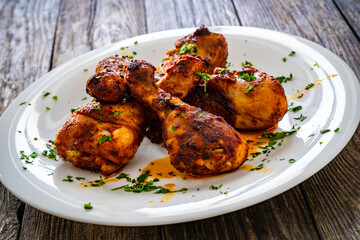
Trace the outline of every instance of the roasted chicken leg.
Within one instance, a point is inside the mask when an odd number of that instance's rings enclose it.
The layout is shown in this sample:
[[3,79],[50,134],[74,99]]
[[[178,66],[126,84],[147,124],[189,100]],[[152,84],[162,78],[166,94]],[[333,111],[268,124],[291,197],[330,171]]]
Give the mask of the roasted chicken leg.
[[283,88],[278,80],[267,74],[256,69],[249,65],[245,65],[241,70],[234,72],[225,69],[217,68],[206,84],[206,92],[204,92],[204,86],[199,87],[189,95],[185,101],[192,105],[199,107],[204,110],[223,117],[226,121],[237,129],[248,130],[256,130],[265,129],[273,126],[281,120],[287,111],[287,99]]
[[193,33],[178,39],[175,43],[175,49],[169,50],[166,54],[169,56],[175,56],[184,55],[195,56],[203,61],[204,67],[203,65],[204,70],[208,73],[212,73],[216,67],[225,67],[228,54],[228,46],[226,41],[223,35],[221,34],[210,32],[208,28],[202,25]]
[[125,79],[134,98],[153,109],[163,123],[163,133],[164,145],[170,156],[171,164],[180,171],[195,175],[201,175],[216,174],[229,171],[236,169],[246,160],[248,148],[246,140],[222,118],[201,110],[201,109],[191,106],[172,96],[156,86],[154,79],[155,67],[144,61],[140,61],[132,60],[130,64],[125,67]]
[[117,103],[122,102],[126,95],[126,85],[124,81],[124,75],[123,71],[124,67],[129,63],[130,59],[119,57],[111,56],[104,59],[98,63],[95,73],[92,77],[88,79],[86,86],[86,90],[88,94],[92,96],[98,100],[105,102]]
[[56,149],[59,155],[77,167],[92,170],[100,170],[104,175],[109,175],[115,172],[133,158],[144,136],[144,131],[147,125],[146,116],[147,112],[143,106],[133,101],[126,101],[116,104],[111,104],[96,102],[89,103],[83,106],[72,114],[63,125],[56,136],[55,143]]

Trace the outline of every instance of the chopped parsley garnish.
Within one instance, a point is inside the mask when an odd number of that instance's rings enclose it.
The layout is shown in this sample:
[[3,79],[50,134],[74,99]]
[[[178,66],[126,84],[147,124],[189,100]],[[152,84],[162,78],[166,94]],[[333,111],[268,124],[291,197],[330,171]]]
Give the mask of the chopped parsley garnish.
[[79,181],[84,180],[86,179],[83,177],[75,177],[75,179]]
[[44,92],[43,95],[43,97],[46,97],[52,93],[48,92]]
[[67,178],[66,179],[62,179],[62,181],[71,182],[73,182],[73,178],[72,180],[73,176],[67,175]]
[[80,100],[86,100],[88,98],[86,97],[85,97]]
[[121,173],[120,174],[118,177],[115,178],[120,179],[125,179],[129,182],[132,182],[132,179],[127,175],[129,174]]
[[307,117],[308,116],[303,116],[301,113],[300,117],[296,118],[293,119],[298,120],[302,121],[301,122],[305,120]]
[[194,72],[199,76],[200,76],[203,81],[204,79],[204,92],[206,92],[207,88],[207,84],[211,77],[209,74],[198,72]]
[[103,136],[99,141],[98,143],[99,145],[107,141],[111,141],[110,142],[112,141],[111,137],[105,136]]
[[221,184],[218,186],[212,185],[208,188],[211,190],[216,190],[220,189],[223,185]]
[[91,204],[92,203],[87,203],[89,204],[84,204],[83,208],[84,206],[84,210],[85,209],[89,210],[94,208],[93,207]]
[[307,84],[307,86],[305,88],[305,90],[307,90],[314,86],[316,84],[312,83],[311,83]]
[[298,98],[302,98],[304,94],[302,93],[298,95]]
[[289,77],[281,76],[275,77],[279,82],[280,84],[285,83],[288,81],[292,80],[293,78],[292,72],[291,74],[290,72]]
[[46,109],[46,110],[50,110],[51,108],[47,106]]
[[99,110],[99,111],[103,109],[99,106],[96,107],[94,107],[91,109],[98,110]]
[[88,70],[87,68],[82,70],[85,72],[89,71]]
[[291,111],[296,112],[301,110],[302,108],[302,106],[298,105],[300,106],[293,107],[288,109],[288,111]]
[[311,134],[307,137],[312,137],[316,135],[313,133]]
[[71,113],[73,113],[81,107],[79,106],[71,109]]
[[149,175],[150,173],[150,171],[148,170],[146,170],[145,173],[141,174],[138,178],[137,176],[137,182],[141,183],[145,182],[145,181]]
[[322,134],[332,131],[329,129],[324,129],[319,131],[321,132],[319,133],[323,133]]
[[189,45],[185,43],[184,43],[180,49],[180,50],[179,54],[182,55],[187,53],[188,52],[192,54],[192,55],[196,55],[197,53],[197,47],[195,45],[189,44]]
[[319,69],[319,65],[316,61],[313,66],[317,66]]
[[48,141],[52,144],[46,144],[46,146],[48,149],[49,150],[44,150],[42,153],[42,155],[47,157],[51,159],[58,160],[57,157],[58,155],[54,145],[53,146],[53,142],[50,142],[50,140]]
[[226,69],[220,69],[222,70],[218,71],[218,74],[222,74],[226,72]]
[[260,152],[256,152],[254,153],[250,153],[250,156],[251,154],[253,158],[254,158],[260,155],[262,153]]
[[182,112],[180,116],[183,117],[186,115],[183,113]]
[[284,62],[286,62],[287,58],[285,57],[283,57],[282,60]]
[[339,128],[337,128],[333,131],[335,132],[339,132]]
[[243,92],[246,94],[247,94],[254,89],[252,88],[254,87],[250,87]]
[[250,169],[250,171],[259,170],[263,168],[264,166],[262,162],[261,164],[260,164],[254,168]]
[[294,159],[289,159],[289,163],[293,163],[297,160]]
[[[273,133],[275,132],[266,133],[266,132],[261,135],[263,136],[261,137],[270,139],[270,140],[267,145],[258,147],[259,149],[263,149],[262,153],[267,154],[268,154],[273,150],[275,149],[275,145],[281,146],[284,138],[296,132],[301,128],[299,127],[297,128],[296,129],[294,125],[289,131],[284,131]],[[256,152],[254,156],[254,154],[252,154],[253,157],[257,156],[261,154],[260,152]]]
[[36,137],[34,137],[33,140],[37,141],[39,139]]
[[23,166],[22,165],[23,170],[27,170],[27,167]]
[[137,45],[138,43],[138,41],[135,41],[134,44]]
[[199,113],[198,116],[202,116],[200,117],[204,116],[204,113]]
[[175,132],[177,128],[176,126],[172,126],[171,129]]
[[20,103],[19,106],[23,105],[27,103],[25,100],[24,102]]
[[254,65],[250,62],[246,60],[244,61],[246,62],[242,62],[242,66],[248,65],[252,66]]
[[59,99],[58,98],[57,94],[56,96],[55,94],[52,98],[55,100]]
[[93,135],[94,133],[94,131],[89,131],[89,133]]
[[114,117],[116,117],[121,113],[119,111],[115,111],[114,113]]
[[296,54],[296,52],[295,51],[291,51],[288,55],[288,56],[292,56]]
[[120,174],[117,178],[119,179],[126,178],[128,182],[130,182],[134,184],[132,185],[127,184],[116,188],[111,189],[111,191],[122,190],[129,192],[137,193],[144,192],[151,192],[156,191],[153,193],[158,194],[163,194],[170,193],[181,192],[185,193],[188,189],[187,188],[183,188],[178,190],[171,191],[171,190],[162,186],[158,186],[154,185],[154,182],[158,182],[160,180],[156,178],[145,182],[146,178],[150,175],[150,171],[146,171],[145,173],[140,175],[137,179],[137,180],[129,178],[127,174],[123,173]]
[[247,81],[251,81],[255,79],[256,78],[253,73],[249,74],[246,72],[240,72],[238,76],[240,78]]

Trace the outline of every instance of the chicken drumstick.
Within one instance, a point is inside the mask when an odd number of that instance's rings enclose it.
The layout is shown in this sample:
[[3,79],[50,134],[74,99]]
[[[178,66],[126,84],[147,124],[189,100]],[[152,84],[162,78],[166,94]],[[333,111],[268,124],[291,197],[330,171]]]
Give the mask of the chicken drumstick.
[[155,67],[149,63],[144,61],[132,60],[130,64],[125,68],[125,79],[133,96],[139,101],[152,108],[157,114],[159,118],[163,123],[163,133],[164,145],[167,149],[170,156],[171,164],[180,171],[184,171],[193,175],[201,175],[216,174],[229,171],[236,169],[246,160],[248,148],[247,144],[244,138],[222,118],[193,107],[172,96],[156,86],[154,82],[154,77]]

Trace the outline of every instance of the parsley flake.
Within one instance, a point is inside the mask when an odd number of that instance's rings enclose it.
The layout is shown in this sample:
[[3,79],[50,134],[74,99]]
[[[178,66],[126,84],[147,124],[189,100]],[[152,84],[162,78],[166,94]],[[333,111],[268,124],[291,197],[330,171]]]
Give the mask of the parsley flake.
[[253,87],[250,87],[243,92],[246,94],[247,94],[251,91],[253,91]]
[[92,207],[91,203],[87,203],[89,204],[84,204],[83,208],[84,206],[84,209],[88,210],[93,209],[93,205]]
[[107,141],[111,141],[110,142],[112,141],[111,138],[112,137],[104,136],[99,140],[98,145],[99,143],[99,145]]
[[303,116],[301,113],[300,117],[296,118],[293,119],[298,120],[302,121],[301,122],[305,120],[307,117],[308,116]]

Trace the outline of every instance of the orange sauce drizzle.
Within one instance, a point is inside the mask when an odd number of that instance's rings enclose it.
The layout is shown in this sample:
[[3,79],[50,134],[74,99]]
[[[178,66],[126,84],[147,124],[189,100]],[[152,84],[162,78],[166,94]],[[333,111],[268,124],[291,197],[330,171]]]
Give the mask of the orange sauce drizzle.
[[[314,87],[320,84],[323,80],[324,79],[319,79],[314,82],[314,86],[308,89],[297,90],[297,92],[291,96],[286,99],[289,101],[297,99],[300,99],[303,95]],[[330,79],[333,78],[337,76],[337,74],[331,74],[333,75],[328,75],[327,78],[328,80],[332,80]]]
[[249,149],[248,154],[248,158],[250,158],[253,156],[250,154],[258,152],[257,151],[259,146],[263,146],[268,144],[270,140],[269,138],[265,138],[261,137],[263,133],[268,133],[273,132],[277,129],[278,125],[274,125],[274,126],[264,130],[258,131],[251,131],[253,132],[247,131],[240,131],[240,133],[247,141],[251,141],[253,142],[248,142]]
[[[174,194],[175,193],[167,193],[161,198],[160,202],[162,203],[163,202],[168,202],[173,198]],[[166,184],[165,183],[164,188],[170,189],[168,190],[174,191],[175,185],[176,184],[168,183],[170,184]]]
[[[98,187],[102,185],[99,184],[100,181],[100,179],[101,178],[97,179],[87,182],[81,183],[79,185],[84,188],[94,187]],[[103,184],[105,184],[111,182],[116,182],[120,180],[116,178],[102,178],[103,182]],[[92,186],[92,184],[98,184],[100,185],[98,186]]]
[[[253,166],[249,164],[245,164],[241,166],[240,169],[251,171],[251,169],[253,169],[257,166]],[[275,169],[271,168],[264,167],[258,170],[255,171],[258,172],[262,172],[264,173],[269,172],[274,170]]]

